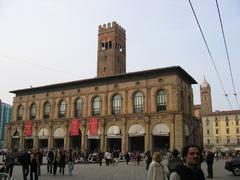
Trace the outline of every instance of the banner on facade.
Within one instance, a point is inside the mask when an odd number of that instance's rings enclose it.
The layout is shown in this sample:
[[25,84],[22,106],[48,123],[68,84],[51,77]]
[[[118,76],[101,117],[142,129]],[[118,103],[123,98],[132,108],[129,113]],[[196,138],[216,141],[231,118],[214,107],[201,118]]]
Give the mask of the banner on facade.
[[32,136],[32,122],[30,121],[28,122],[26,122],[25,125],[24,132],[25,136]]
[[98,134],[98,119],[94,117],[92,118],[91,118],[88,124],[89,135],[92,136],[97,136]]
[[80,121],[79,119],[73,119],[71,120],[71,124],[70,129],[71,127],[70,131],[70,135],[73,136],[78,136],[79,135],[79,131]]

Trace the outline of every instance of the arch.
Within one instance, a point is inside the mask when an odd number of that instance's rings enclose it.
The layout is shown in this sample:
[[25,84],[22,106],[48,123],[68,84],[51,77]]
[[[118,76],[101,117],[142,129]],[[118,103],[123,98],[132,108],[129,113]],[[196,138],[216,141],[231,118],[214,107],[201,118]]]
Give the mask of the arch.
[[110,137],[119,136],[117,137],[121,136],[121,128],[120,130],[119,126],[113,125],[114,126],[110,126],[107,131],[107,137]]
[[48,130],[45,128],[43,128],[39,131],[38,135],[40,139],[48,138],[49,134]]
[[128,134],[130,137],[135,136],[144,136],[145,132],[145,130],[143,126],[138,124],[137,124],[130,126],[130,127],[128,131]]
[[59,128],[55,129],[55,130],[53,134],[54,138],[64,138],[65,134],[65,132],[62,128]]
[[166,124],[162,123],[158,123],[160,124],[157,124],[153,127],[152,132],[153,136],[154,135],[160,136],[158,135],[164,136],[168,136],[170,132],[169,128]]

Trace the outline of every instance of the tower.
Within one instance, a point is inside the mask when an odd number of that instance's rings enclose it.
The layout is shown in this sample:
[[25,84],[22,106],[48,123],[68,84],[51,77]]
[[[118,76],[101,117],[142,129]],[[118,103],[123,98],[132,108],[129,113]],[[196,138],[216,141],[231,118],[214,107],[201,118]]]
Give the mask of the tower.
[[206,115],[212,113],[212,104],[211,93],[211,89],[210,84],[206,81],[205,77],[201,85],[200,86],[201,102],[201,113],[202,115]]
[[119,25],[115,22],[111,22],[113,23],[104,24],[103,26],[99,25],[98,36],[98,44],[97,63],[97,77],[102,77],[126,73],[126,39],[125,30]]

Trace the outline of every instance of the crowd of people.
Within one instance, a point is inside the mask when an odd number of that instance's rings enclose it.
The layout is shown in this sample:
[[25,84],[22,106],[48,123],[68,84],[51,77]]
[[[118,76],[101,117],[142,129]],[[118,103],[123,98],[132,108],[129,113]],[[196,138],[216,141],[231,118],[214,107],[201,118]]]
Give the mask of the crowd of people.
[[36,150],[17,151],[11,150],[8,151],[4,159],[4,166],[0,170],[0,172],[8,173],[11,178],[16,160],[22,167],[23,180],[27,180],[29,175],[31,180],[38,180],[38,177],[41,176],[41,166],[43,163],[43,158],[45,155],[47,162],[47,173],[53,175],[65,175],[65,167],[68,163],[68,172],[71,177],[74,167],[74,163],[98,163],[102,166],[103,159],[108,167],[111,164],[116,164],[120,161],[125,161],[128,165],[130,161],[134,164],[138,165],[145,160],[146,164],[146,169],[148,172],[148,180],[185,180],[189,179],[194,180],[201,180],[205,179],[204,175],[201,169],[201,164],[205,159],[207,166],[208,178],[213,178],[213,165],[214,159],[218,160],[224,157],[240,157],[240,151],[233,152],[229,151],[223,154],[218,151],[215,152],[207,151],[202,152],[198,146],[194,145],[188,145],[182,149],[181,153],[176,149],[166,155],[167,164],[162,163],[164,158],[162,151],[156,151],[151,156],[151,152],[141,153],[137,151],[133,152],[127,152],[124,154],[119,150],[115,150],[111,152],[105,151],[107,152],[98,151],[100,152],[91,153],[87,151],[76,151],[71,149],[68,151],[61,149],[52,149],[47,152],[40,149]]

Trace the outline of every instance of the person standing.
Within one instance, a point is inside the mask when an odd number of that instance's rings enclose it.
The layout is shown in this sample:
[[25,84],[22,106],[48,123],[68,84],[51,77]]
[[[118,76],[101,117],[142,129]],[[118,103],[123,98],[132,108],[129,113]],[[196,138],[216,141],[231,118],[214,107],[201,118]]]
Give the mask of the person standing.
[[201,155],[201,151],[199,147],[199,146],[191,144],[184,147],[182,151],[182,156],[184,160],[184,164],[182,165],[177,166],[170,175],[170,180],[205,180],[204,174],[202,170],[201,169],[200,163],[201,159],[200,157]]
[[61,150],[60,153],[61,158],[60,159],[59,166],[60,168],[59,173],[62,175],[64,175],[65,168],[66,158],[65,151]]
[[13,150],[9,150],[6,156],[5,163],[6,171],[7,175],[8,173],[11,178],[12,176],[12,174],[15,163],[15,152],[14,154]]
[[180,159],[178,150],[176,149],[175,149],[172,151],[171,158],[169,158],[168,165],[167,165],[170,172],[170,173],[173,172],[173,171],[176,167],[180,165],[180,166],[183,165],[183,161]]
[[41,166],[43,162],[43,153],[41,149],[37,151],[38,161],[38,176],[41,176]]
[[110,152],[105,151],[107,152],[105,152],[105,157],[106,165],[108,166],[112,157]]
[[146,162],[146,170],[150,169],[149,168],[149,166],[152,161],[152,157],[150,151],[147,151],[145,156]]
[[53,170],[52,172],[53,169],[53,167],[54,155],[53,150],[50,150],[47,155],[47,172],[51,174],[52,174]]
[[209,151],[208,150],[206,158],[207,166],[208,175],[207,178],[213,178],[213,166],[214,156],[213,152]]
[[22,165],[22,169],[23,179],[26,180],[27,180],[27,177],[29,173],[30,158],[30,152],[29,150],[29,154],[26,150],[22,155],[19,160],[21,165]]
[[162,158],[163,160],[162,153],[160,152],[155,152],[153,155],[151,164],[149,165],[148,176],[148,180],[167,180],[166,174],[165,174],[163,165],[161,164]]
[[38,159],[37,155],[35,151],[33,151],[31,155],[30,166],[30,180],[33,180],[33,173],[34,175],[34,180],[38,180],[38,171],[37,173],[38,169]]
[[129,152],[126,152],[125,156],[126,164],[128,164],[130,160],[130,157]]
[[100,150],[98,154],[98,157],[99,165],[102,166],[103,152]]
[[69,175],[72,176],[72,172],[74,168],[75,157],[73,151],[72,153],[72,149],[70,149],[67,157],[69,171]]

